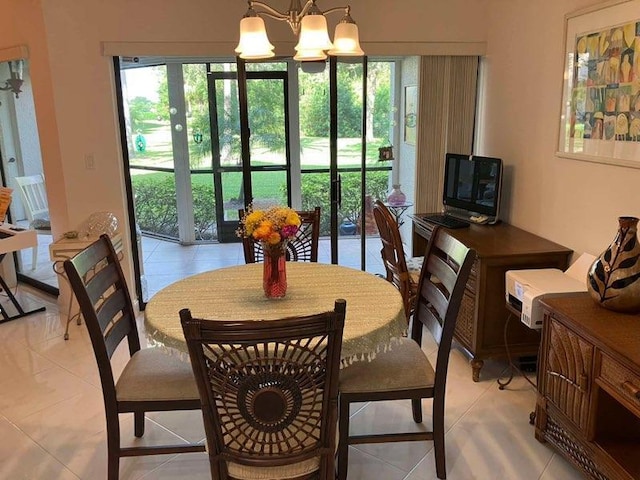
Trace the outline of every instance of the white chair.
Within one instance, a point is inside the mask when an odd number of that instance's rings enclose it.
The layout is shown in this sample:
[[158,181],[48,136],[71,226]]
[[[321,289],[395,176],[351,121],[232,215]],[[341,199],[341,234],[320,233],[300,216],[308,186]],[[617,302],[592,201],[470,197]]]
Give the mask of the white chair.
[[[35,229],[38,233],[51,234],[51,226],[49,216],[49,211],[44,178],[42,174],[28,175],[14,178],[19,188],[25,211],[29,224],[29,228]],[[38,248],[37,244],[33,248],[31,270],[35,269],[37,264]]]

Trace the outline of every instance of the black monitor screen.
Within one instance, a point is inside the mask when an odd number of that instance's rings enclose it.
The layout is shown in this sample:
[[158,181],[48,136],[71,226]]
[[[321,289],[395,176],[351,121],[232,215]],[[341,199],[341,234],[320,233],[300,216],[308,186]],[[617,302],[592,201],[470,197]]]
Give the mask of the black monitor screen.
[[443,202],[446,206],[492,217],[497,217],[499,211],[502,169],[502,160],[497,158],[446,153]]

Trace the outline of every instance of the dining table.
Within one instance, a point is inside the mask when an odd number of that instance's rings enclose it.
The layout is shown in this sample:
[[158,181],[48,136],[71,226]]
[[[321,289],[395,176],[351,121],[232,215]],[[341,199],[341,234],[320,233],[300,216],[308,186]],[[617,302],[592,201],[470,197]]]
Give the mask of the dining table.
[[400,338],[406,335],[407,326],[402,297],[397,288],[383,278],[367,272],[342,266],[309,262],[286,262],[287,290],[284,298],[266,298],[262,286],[263,264],[257,263],[226,267],[205,272],[181,279],[156,293],[147,304],[144,313],[144,323],[147,337],[151,345],[163,347],[170,353],[176,353],[188,362],[188,352],[180,321],[179,310],[189,308],[193,317],[210,320],[265,321],[289,317],[305,316],[333,310],[335,299],[346,299],[346,313],[341,354],[342,367],[357,361],[370,360],[378,353],[393,348]]

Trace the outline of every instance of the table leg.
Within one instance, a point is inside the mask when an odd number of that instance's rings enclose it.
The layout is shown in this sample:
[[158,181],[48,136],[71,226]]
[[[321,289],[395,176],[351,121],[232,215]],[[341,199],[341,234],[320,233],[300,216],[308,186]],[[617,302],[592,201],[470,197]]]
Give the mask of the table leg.
[[81,325],[81,315],[79,311],[72,315],[73,302],[74,296],[67,278],[65,274],[62,261],[57,261],[53,263],[53,269],[56,274],[66,282],[69,287],[70,293],[67,311],[67,318],[64,336],[64,340],[69,340],[69,325],[75,318],[77,325]]

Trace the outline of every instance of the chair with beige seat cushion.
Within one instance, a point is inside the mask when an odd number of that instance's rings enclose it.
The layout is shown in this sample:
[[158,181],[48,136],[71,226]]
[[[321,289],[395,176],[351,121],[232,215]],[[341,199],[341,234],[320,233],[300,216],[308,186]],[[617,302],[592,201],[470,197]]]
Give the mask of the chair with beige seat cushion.
[[333,480],[335,476],[335,461],[338,377],[346,301],[336,300],[333,311],[310,316],[264,321],[214,321],[193,318],[188,308],[180,311],[181,321],[201,399],[212,477],[218,480],[255,480],[304,479]]
[[386,273],[386,279],[397,287],[403,298],[407,323],[413,313],[418,281],[423,257],[417,257],[406,260],[403,244],[395,217],[381,201],[377,199],[373,208],[373,214],[382,244],[381,255]]
[[[181,443],[174,445],[143,446],[122,448],[120,444],[120,432],[119,413],[134,413],[134,435],[141,438],[144,433],[145,412],[152,411],[194,410],[201,408],[198,393],[190,364],[155,348],[141,349],[136,324],[134,311],[124,276],[111,240],[107,235],[102,235],[98,240],[72,258],[64,262],[64,268],[87,325],[99,371],[104,400],[107,430],[108,467],[107,480],[116,480],[119,476],[119,461],[120,457],[205,451],[205,445]],[[130,357],[116,383],[111,364],[111,356],[126,337]]]
[[[349,445],[406,441],[434,440],[437,478],[446,478],[444,435],[444,412],[446,377],[455,323],[469,274],[475,258],[475,251],[470,249],[442,229],[436,228],[427,247],[418,286],[414,314],[411,321],[410,338],[403,339],[389,351],[378,355],[370,362],[356,362],[340,371],[339,417],[338,480],[345,480],[347,475]],[[349,435],[350,405],[355,402],[363,402],[410,399],[412,403],[413,417],[416,423],[422,423],[421,402],[423,398],[433,398],[433,423],[431,432],[390,433],[362,435]],[[439,344],[435,370],[421,348],[423,325],[428,328]]]

